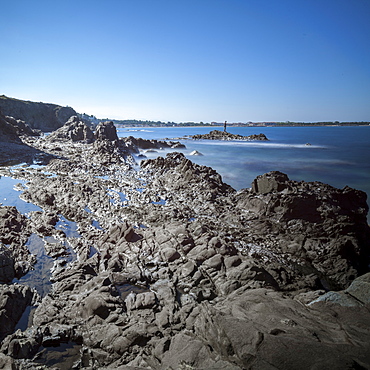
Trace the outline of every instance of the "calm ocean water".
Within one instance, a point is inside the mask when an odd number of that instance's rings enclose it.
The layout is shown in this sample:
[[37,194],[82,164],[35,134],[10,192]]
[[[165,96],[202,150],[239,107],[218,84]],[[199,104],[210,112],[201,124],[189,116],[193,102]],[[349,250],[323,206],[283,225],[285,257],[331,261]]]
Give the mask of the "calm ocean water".
[[[187,149],[181,151],[190,159],[196,163],[212,167],[222,175],[224,181],[238,190],[242,188],[250,187],[252,181],[256,176],[272,170],[278,170],[287,174],[291,180],[320,181],[342,189],[345,185],[365,191],[370,196],[370,126],[340,127],[334,127],[228,127],[229,132],[242,135],[247,135],[263,133],[269,138],[269,142],[237,142],[180,140],[186,145]],[[132,136],[153,139],[176,138],[201,133],[207,133],[214,129],[223,129],[221,128],[200,127],[184,128],[172,127],[168,128],[118,128],[119,137]],[[164,150],[157,153],[146,153],[148,159],[159,155],[165,156]],[[188,155],[194,150],[201,152],[205,156],[192,156]],[[310,142],[310,146],[304,145]]]

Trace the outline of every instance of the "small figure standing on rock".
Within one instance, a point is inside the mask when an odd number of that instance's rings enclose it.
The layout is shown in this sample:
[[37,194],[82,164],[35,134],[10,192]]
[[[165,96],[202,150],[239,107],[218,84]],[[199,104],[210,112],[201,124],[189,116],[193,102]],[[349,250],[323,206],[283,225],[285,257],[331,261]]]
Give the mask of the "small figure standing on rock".
[[224,123],[224,132],[226,132],[226,128],[227,122],[226,120]]

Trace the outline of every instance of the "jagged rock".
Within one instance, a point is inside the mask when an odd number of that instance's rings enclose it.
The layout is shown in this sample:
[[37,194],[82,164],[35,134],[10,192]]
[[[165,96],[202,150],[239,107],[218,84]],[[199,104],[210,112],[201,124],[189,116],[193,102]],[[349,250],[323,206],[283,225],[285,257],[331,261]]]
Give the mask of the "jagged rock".
[[95,135],[96,140],[101,140],[118,141],[118,138],[116,128],[111,120],[106,122],[103,122],[99,124],[96,128]]
[[5,117],[0,109],[0,165],[14,164],[22,162],[32,162],[36,155],[41,154],[42,152],[22,142],[18,134],[22,134],[22,130],[17,122],[15,125],[11,123],[15,120],[13,118]]
[[[29,219],[20,217],[15,211],[7,210],[8,227],[2,235],[4,240],[11,240],[7,262],[14,261],[30,232],[61,237],[73,248],[77,256],[72,262],[57,259],[51,272],[52,291],[40,300],[33,315],[33,326],[22,332],[10,333],[3,341],[1,353],[15,357],[42,357],[40,346],[55,345],[72,341],[84,344],[78,366],[96,368],[195,368],[250,369],[343,368],[369,368],[369,319],[367,303],[368,276],[356,279],[345,292],[330,292],[340,299],[350,297],[359,304],[354,308],[327,301],[305,304],[324,295],[324,289],[346,289],[357,276],[368,271],[369,228],[366,222],[366,198],[362,192],[347,188],[339,190],[320,183],[294,182],[282,173],[274,172],[257,177],[251,188],[236,191],[223,182],[221,176],[210,168],[195,164],[181,154],[176,153],[143,162],[139,173],[128,166],[128,152],[139,148],[136,140],[111,140],[105,137],[91,145],[70,140],[51,143],[41,138],[37,142],[49,150],[59,147],[62,158],[53,160],[45,169],[45,173],[35,170],[17,171],[17,175],[29,181],[21,198],[43,206],[43,212],[32,212]],[[59,215],[76,222],[73,237],[55,225]],[[30,358],[15,362],[31,368],[35,364]],[[139,145],[163,145],[144,142]],[[60,362],[59,367],[71,368]]]
[[15,275],[14,259],[13,259],[11,251],[6,247],[2,244],[0,242],[0,280],[1,284],[3,282],[8,283],[12,281],[14,279]]
[[12,142],[21,143],[16,127],[9,122],[7,117],[4,116],[1,110],[0,111],[0,141],[3,142]]
[[148,170],[157,173],[153,184],[164,189],[172,194],[177,194],[182,197],[187,197],[195,202],[201,202],[213,200],[219,196],[234,192],[232,188],[223,182],[221,177],[216,171],[209,167],[197,165],[189,160],[181,153],[174,152],[167,154],[166,158],[161,157],[145,160],[140,163],[143,170]]
[[129,294],[125,300],[126,306],[129,311],[140,309],[151,308],[156,305],[156,297],[154,293],[155,292],[146,292],[144,293],[137,294],[133,293]]
[[28,286],[23,286],[18,284],[8,285],[4,284],[0,284],[0,341],[2,341],[6,335],[12,333],[24,310],[31,302],[33,298],[33,293]]
[[59,219],[59,218],[55,213],[36,211],[35,211],[31,213],[31,220],[32,226],[36,231],[37,233],[42,235],[45,236],[49,236],[53,234],[54,228]]
[[203,156],[203,154],[195,150],[193,151],[188,155],[199,156]]
[[94,135],[90,128],[81,120],[76,116],[72,116],[63,126],[50,134],[46,139],[48,141],[56,141],[65,139],[66,140],[70,140],[74,142],[83,141],[89,143],[93,142],[94,138]]
[[257,218],[248,225],[266,235],[270,234],[275,240],[269,247],[267,251],[266,247],[259,248],[258,254],[262,256],[268,254],[270,262],[273,255],[278,260],[294,264],[296,271],[308,276],[313,273],[320,282],[316,289],[325,288],[335,290],[346,288],[354,278],[367,271],[369,260],[368,253],[370,232],[366,217],[368,209],[365,193],[351,188],[337,189],[325,184],[299,182],[288,180],[285,174],[273,172],[257,178],[252,185],[254,191],[241,191],[236,196],[237,200],[236,207],[247,210]]
[[29,125],[25,122],[21,120],[17,120],[13,117],[7,115],[6,120],[11,124],[12,124],[15,129],[18,136],[23,135],[36,136],[40,136],[40,132],[37,130],[32,129]]
[[[10,206],[2,206],[0,209],[0,263],[2,266],[0,274],[0,281],[9,282],[15,277],[19,278],[28,272],[32,267],[35,262],[35,258],[28,250],[27,246],[25,245],[31,233],[29,227],[27,218],[17,211],[16,207]],[[3,246],[1,243],[7,244],[7,247]]]
[[10,244],[13,242],[17,242],[24,241],[27,236],[25,230],[27,227],[27,218],[18,212],[17,208],[13,206],[0,206],[0,242],[6,244]]
[[150,150],[151,149],[166,149],[170,148],[175,149],[181,149],[186,148],[185,145],[180,143],[180,142],[157,140],[153,139],[149,140],[140,138],[136,138],[132,136],[127,137],[122,139],[125,143],[127,146],[131,148],[131,150],[138,152],[138,149]]

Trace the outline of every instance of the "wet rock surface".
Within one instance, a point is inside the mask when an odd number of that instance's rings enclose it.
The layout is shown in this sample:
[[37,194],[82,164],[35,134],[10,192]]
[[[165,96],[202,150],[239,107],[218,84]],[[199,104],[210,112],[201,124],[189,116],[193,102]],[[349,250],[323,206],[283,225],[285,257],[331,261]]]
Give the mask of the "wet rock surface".
[[190,136],[192,139],[197,140],[245,140],[250,141],[254,140],[263,141],[268,141],[268,138],[263,134],[255,134],[247,136],[237,135],[239,134],[234,134],[224,131],[214,130],[209,133],[205,134],[199,134]]
[[[11,176],[28,181],[20,197],[39,206],[42,210],[23,215],[13,207],[0,207],[1,245],[0,323],[10,320],[2,328],[0,363],[22,369],[49,368],[48,358],[54,348],[61,349],[55,364],[61,368],[117,369],[311,369],[315,368],[358,369],[370,367],[369,263],[370,231],[365,218],[368,210],[365,193],[349,188],[339,189],[317,182],[309,183],[292,181],[284,174],[276,171],[256,177],[250,188],[237,191],[223,182],[221,176],[211,168],[195,164],[179,152],[141,162],[140,168],[136,167],[134,156],[142,150],[164,147],[164,143],[131,138],[117,139],[110,124],[102,126],[91,142],[75,140],[68,134],[62,138],[32,140],[33,147],[58,156],[38,170],[29,167],[12,169]],[[40,295],[21,280],[14,282],[17,261],[37,270],[41,257],[32,255],[27,248],[36,238],[52,263],[50,274],[51,288]],[[17,322],[31,304],[33,308],[27,327],[15,331]]]

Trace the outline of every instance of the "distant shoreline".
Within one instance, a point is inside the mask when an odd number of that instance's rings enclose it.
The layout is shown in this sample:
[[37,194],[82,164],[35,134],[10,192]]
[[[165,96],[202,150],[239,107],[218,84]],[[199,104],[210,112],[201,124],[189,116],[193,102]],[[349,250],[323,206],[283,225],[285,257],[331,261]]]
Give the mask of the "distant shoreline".
[[[348,124],[338,124],[334,125],[328,124],[296,124],[286,125],[282,124],[270,125],[228,125],[227,128],[235,128],[233,127],[241,128],[239,127],[246,128],[254,128],[273,127],[277,127],[281,128],[288,127],[359,127],[366,126],[370,127],[370,123],[358,124]],[[134,125],[130,125],[114,124],[118,128],[153,128],[157,127],[161,128],[169,128],[167,127],[176,128],[186,128],[199,127],[220,128],[224,127],[220,125],[187,125],[189,126],[183,125]]]

